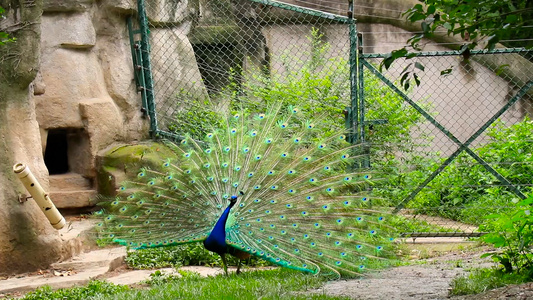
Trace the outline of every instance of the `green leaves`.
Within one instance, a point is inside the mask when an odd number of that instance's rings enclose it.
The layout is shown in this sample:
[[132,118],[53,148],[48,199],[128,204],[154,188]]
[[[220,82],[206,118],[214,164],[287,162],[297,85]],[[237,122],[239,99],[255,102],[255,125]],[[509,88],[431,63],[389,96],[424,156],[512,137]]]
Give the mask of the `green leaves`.
[[509,211],[505,211],[501,213],[488,216],[491,220],[490,228],[493,232],[482,237],[483,241],[494,245],[494,247],[503,249],[500,251],[483,255],[482,257],[491,256],[494,261],[500,263],[504,271],[508,273],[514,272],[514,273],[526,275],[529,279],[533,279],[533,274],[532,270],[533,264],[533,252],[530,250],[533,245],[533,217],[531,212],[533,201],[533,193],[528,198],[518,202],[514,208]]
[[[524,47],[529,48],[533,47],[530,28],[533,24],[533,9],[527,5],[528,0],[507,1],[479,0],[481,1],[463,0],[448,1],[438,0],[424,0],[424,4],[417,4],[403,14],[409,22],[420,24],[421,33],[414,34],[408,40],[409,47],[405,47],[393,51],[382,62],[379,66],[388,69],[397,59],[402,58],[408,59],[417,56],[410,49],[421,51],[421,42],[423,38],[431,38],[444,29],[447,35],[454,36],[460,36],[468,49],[473,49],[482,41],[486,42],[485,49],[493,50],[498,43],[502,43],[508,47]],[[412,71],[406,76],[401,78],[402,87],[407,90],[412,86],[410,80],[419,85],[419,75]],[[445,69],[440,74],[445,76],[451,73],[451,69]],[[423,67],[417,70],[423,71]]]
[[[5,32],[0,31],[0,46],[1,46],[9,42],[11,42],[15,41],[15,38],[10,38],[8,34]],[[0,19],[2,19],[4,15],[5,11],[0,5]]]

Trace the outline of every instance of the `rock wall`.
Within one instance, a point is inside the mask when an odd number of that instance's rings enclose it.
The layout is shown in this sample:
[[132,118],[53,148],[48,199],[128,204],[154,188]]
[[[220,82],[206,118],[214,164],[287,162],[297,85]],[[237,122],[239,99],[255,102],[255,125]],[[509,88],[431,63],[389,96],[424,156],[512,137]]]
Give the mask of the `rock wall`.
[[148,131],[140,110],[140,99],[135,90],[129,40],[126,24],[126,17],[134,13],[136,6],[135,1],[83,1],[46,1],[42,18],[41,63],[35,94],[36,114],[41,131],[43,152],[46,148],[47,133],[51,130],[64,130],[67,134],[68,159],[69,171],[91,178],[96,177],[94,161],[97,152],[115,142],[138,140],[145,138]]
[[35,107],[30,95],[33,91],[30,85],[34,79],[39,65],[39,50],[40,30],[39,26],[43,2],[38,0],[30,3],[23,1],[0,1],[0,5],[6,9],[6,19],[0,19],[0,29],[9,28],[12,36],[17,38],[17,42],[8,44],[0,47],[0,127],[0,207],[0,275],[5,275],[42,268],[61,258],[61,243],[56,231],[52,228],[34,201],[19,203],[18,198],[20,194],[27,193],[22,185],[15,176],[12,168],[15,163],[20,162],[30,165],[34,174],[43,185],[48,186],[47,173],[40,146],[39,128],[36,120]]
[[[96,178],[95,159],[97,152],[117,142],[128,142],[145,139],[149,131],[147,118],[143,118],[140,108],[141,100],[135,86],[130,44],[126,21],[128,16],[132,16],[136,27],[137,0],[112,1],[70,0],[66,1],[46,1],[42,21],[42,60],[35,96],[37,120],[41,129],[44,152],[47,147],[47,134],[51,131],[56,134],[59,130],[66,133],[69,171],[92,179]],[[161,27],[151,29],[151,61],[153,66],[154,89],[158,108],[161,109],[161,100],[177,102],[176,92],[184,87],[198,95],[207,95],[196,62],[192,47],[187,37],[192,25],[197,1],[181,1],[161,0],[146,2],[146,10],[150,22]]]
[[[17,162],[24,162],[31,168],[45,190],[49,190],[49,170],[53,170],[46,159],[50,153],[62,153],[63,159],[68,162],[68,168],[60,171],[78,173],[91,181],[96,177],[95,158],[98,152],[116,143],[139,141],[148,138],[149,122],[141,112],[141,100],[135,85],[129,37],[126,20],[130,16],[136,16],[136,0],[60,0],[10,1],[0,0],[0,5],[6,9],[8,18],[0,21],[0,28],[13,28],[18,41],[11,46],[0,49],[0,54],[3,62],[0,66],[0,158],[0,204],[5,208],[0,211],[0,276],[47,267],[50,263],[67,258],[73,253],[62,244],[58,234],[50,225],[33,200],[19,205],[18,196],[26,191],[13,175],[12,166]],[[168,20],[168,29],[158,29],[157,35],[178,37],[183,45],[174,50],[155,58],[153,62],[158,65],[165,61],[195,58],[192,51],[183,51],[177,56],[175,52],[181,49],[192,49],[186,36],[191,26],[189,15],[193,3],[182,1],[161,0],[156,3],[162,7],[175,6],[172,19]],[[181,67],[179,72],[202,80],[196,65],[189,67]],[[197,84],[195,89],[205,93],[203,84]],[[158,16],[148,12],[151,20],[160,20]],[[48,143],[48,137],[54,137],[54,143]],[[17,26],[29,22],[27,26]]]

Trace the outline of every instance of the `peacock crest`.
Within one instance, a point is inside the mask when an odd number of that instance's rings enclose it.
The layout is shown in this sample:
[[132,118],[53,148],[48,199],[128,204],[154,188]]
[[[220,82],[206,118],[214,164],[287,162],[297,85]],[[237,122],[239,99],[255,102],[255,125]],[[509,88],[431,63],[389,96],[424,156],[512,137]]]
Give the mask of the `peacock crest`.
[[223,128],[207,133],[203,141],[186,138],[177,143],[166,142],[175,154],[161,163],[158,168],[142,168],[137,176],[124,182],[115,200],[106,203],[97,228],[108,240],[135,248],[158,247],[203,241],[207,249],[222,254],[242,254],[253,255],[281,266],[313,273],[323,272],[354,276],[363,273],[391,254],[392,228],[388,225],[386,213],[374,205],[369,195],[372,173],[355,171],[351,167],[357,158],[357,146],[347,143],[344,134],[322,138],[317,130],[320,120],[304,120],[297,108],[276,105],[268,108],[266,112],[253,114],[237,113],[227,118]]

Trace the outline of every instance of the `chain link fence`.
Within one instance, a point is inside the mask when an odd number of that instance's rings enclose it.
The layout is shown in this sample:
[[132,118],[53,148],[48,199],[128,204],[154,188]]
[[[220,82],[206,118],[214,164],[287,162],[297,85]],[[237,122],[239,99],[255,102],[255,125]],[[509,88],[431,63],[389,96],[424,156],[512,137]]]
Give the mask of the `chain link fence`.
[[[150,44],[134,43],[134,65],[143,65],[136,78],[143,95],[153,93],[155,111],[148,100],[144,105],[152,120],[153,134],[168,138],[178,138],[186,134],[200,137],[220,120],[220,115],[232,110],[259,110],[273,101],[284,101],[288,104],[301,105],[327,116],[333,132],[353,128],[351,139],[355,142],[364,142],[370,155],[369,164],[377,170],[383,170],[390,180],[374,188],[376,193],[389,200],[399,213],[420,223],[407,236],[474,236],[481,231],[477,227],[488,213],[507,209],[512,202],[530,192],[533,181],[533,123],[526,117],[533,112],[533,52],[524,50],[500,50],[489,53],[480,50],[467,57],[453,51],[428,52],[408,61],[399,61],[383,74],[377,68],[385,56],[381,54],[357,54],[358,39],[354,20],[338,14],[350,11],[349,5],[336,4],[328,9],[318,5],[315,10],[266,0],[226,0],[187,2],[138,0],[141,24],[143,19],[142,7],[146,12],[147,27],[143,35],[149,36]],[[403,70],[416,71],[420,81],[419,87],[413,82],[407,90],[398,87]],[[425,70],[414,69],[415,62]]]
[[[380,188],[383,195],[394,202],[399,213],[436,225],[425,232],[416,231],[404,233],[413,236],[474,236],[484,229],[476,227],[485,221],[487,215],[508,210],[518,200],[531,191],[533,180],[533,124],[528,117],[533,111],[533,52],[522,49],[503,49],[494,51],[475,51],[468,58],[455,51],[448,51],[420,53],[416,58],[397,62],[386,72],[380,74],[378,67],[385,56],[380,54],[363,54],[366,113],[364,117],[387,120],[384,124],[370,126],[365,139],[371,144],[374,166],[388,170],[393,179],[387,186]],[[419,87],[413,80],[407,91],[399,87],[402,74],[415,71],[420,81]]]
[[178,136],[189,134],[195,137],[202,137],[207,123],[216,127],[220,115],[230,110],[255,109],[281,99],[289,104],[307,103],[308,108],[322,108],[328,111],[342,129],[344,125],[342,111],[350,102],[350,18],[282,4],[277,2],[241,0],[235,1],[218,0],[214,1],[200,1],[193,7],[168,1],[156,1],[144,2],[149,26],[151,71],[153,75],[153,89],[159,133],[172,133]]

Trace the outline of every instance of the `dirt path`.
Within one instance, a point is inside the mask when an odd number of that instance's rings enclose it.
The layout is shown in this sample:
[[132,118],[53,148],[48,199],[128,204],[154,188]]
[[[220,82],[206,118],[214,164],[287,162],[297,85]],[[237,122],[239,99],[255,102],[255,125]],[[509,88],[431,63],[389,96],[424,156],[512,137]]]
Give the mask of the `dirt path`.
[[467,252],[461,252],[459,251],[438,257],[414,261],[412,265],[393,268],[375,274],[371,277],[363,279],[332,282],[313,292],[339,296],[347,296],[351,298],[360,300],[389,299],[420,299],[448,299],[448,293],[452,279],[460,275],[466,274],[468,269],[480,267],[489,267],[494,264],[488,259],[479,259],[483,251]]

